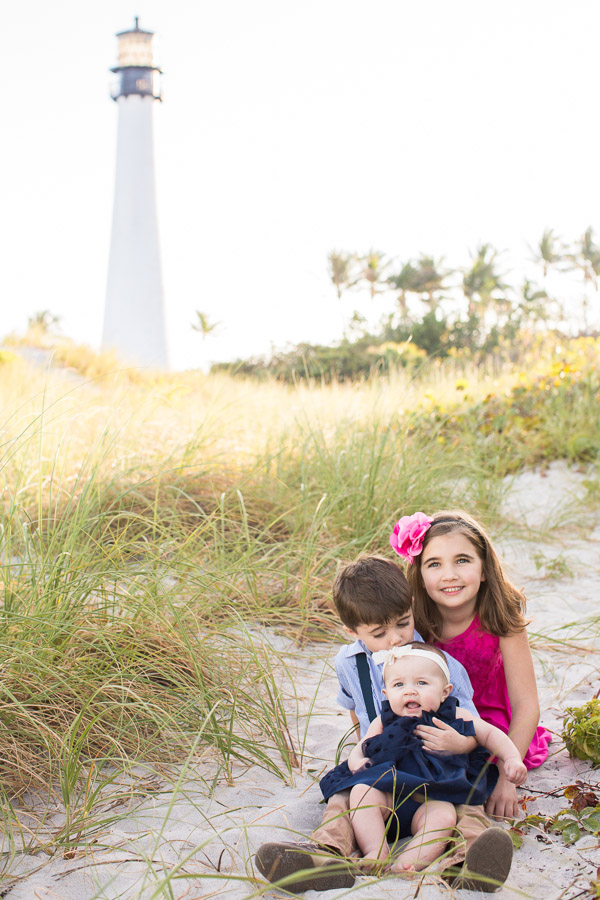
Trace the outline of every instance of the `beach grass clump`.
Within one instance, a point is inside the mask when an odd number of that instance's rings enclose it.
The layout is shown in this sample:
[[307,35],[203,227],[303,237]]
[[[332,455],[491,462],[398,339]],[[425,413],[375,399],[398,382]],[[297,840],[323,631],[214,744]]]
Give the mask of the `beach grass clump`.
[[198,734],[203,736],[197,752],[210,754],[227,773],[235,761],[259,764],[279,773],[281,769],[273,757],[283,759],[288,770],[293,749],[289,742],[283,697],[294,690],[285,683],[285,667],[280,664],[276,689],[274,679],[265,680],[265,649],[255,644],[235,616],[221,631],[202,623],[197,610],[192,604],[173,606],[166,595],[159,598],[140,584],[100,589],[89,577],[74,577],[66,584],[54,579],[45,589],[28,591],[23,577],[12,578],[10,603],[3,608],[0,649],[2,672],[0,711],[0,779],[15,792],[25,787],[32,789],[59,777],[65,745],[76,741],[83,758],[117,765],[138,759],[172,765],[183,757]]
[[[173,764],[202,733],[198,752],[212,754],[226,773],[235,761],[253,762],[276,771],[289,770],[294,752],[289,740],[283,697],[294,692],[284,664],[278,665],[278,682],[265,680],[265,648],[251,639],[238,610],[251,605],[238,567],[227,572],[190,561],[187,532],[179,548],[168,530],[131,535],[126,530],[115,533],[103,529],[95,512],[35,521],[13,504],[2,525],[2,603],[0,607],[0,662],[2,669],[0,720],[0,778],[14,793],[59,779],[65,744],[75,741],[86,759],[117,765],[141,759]],[[193,580],[185,577],[193,569]]]

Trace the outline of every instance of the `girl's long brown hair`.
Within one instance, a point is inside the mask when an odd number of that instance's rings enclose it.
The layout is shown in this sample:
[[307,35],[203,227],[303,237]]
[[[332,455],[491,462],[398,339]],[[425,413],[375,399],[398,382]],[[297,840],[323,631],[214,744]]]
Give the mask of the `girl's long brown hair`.
[[433,517],[433,521],[425,536],[421,553],[407,569],[407,577],[414,600],[415,627],[426,641],[441,640],[443,620],[438,608],[426,592],[421,573],[421,561],[427,545],[433,538],[456,532],[464,534],[473,545],[482,563],[482,568],[485,579],[481,584],[477,598],[476,610],[483,629],[489,633],[503,637],[523,630],[529,621],[525,619],[526,600],[523,594],[505,578],[497,555],[486,532],[476,520],[461,510],[451,510],[437,512]]

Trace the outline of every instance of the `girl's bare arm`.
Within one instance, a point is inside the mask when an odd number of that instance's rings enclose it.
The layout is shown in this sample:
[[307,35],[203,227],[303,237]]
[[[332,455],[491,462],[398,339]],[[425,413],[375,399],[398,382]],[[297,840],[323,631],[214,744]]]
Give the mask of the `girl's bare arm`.
[[473,723],[478,743],[503,762],[504,775],[508,781],[516,785],[523,783],[527,776],[527,770],[523,763],[518,749],[511,739],[501,730],[479,718],[475,718],[465,710],[460,710],[461,718],[468,718]]
[[[532,658],[527,638],[527,632],[523,631],[500,639],[500,648],[503,658],[507,685],[512,714],[509,735],[523,759],[529,747],[539,720],[539,705]],[[516,790],[501,771],[497,785],[486,804],[488,814],[497,818],[516,818],[518,814],[518,806]]]
[[509,697],[512,713],[509,736],[514,742],[523,758],[529,748],[539,721],[540,711],[533,662],[527,636],[527,631],[523,631],[500,639],[500,650],[502,654]]

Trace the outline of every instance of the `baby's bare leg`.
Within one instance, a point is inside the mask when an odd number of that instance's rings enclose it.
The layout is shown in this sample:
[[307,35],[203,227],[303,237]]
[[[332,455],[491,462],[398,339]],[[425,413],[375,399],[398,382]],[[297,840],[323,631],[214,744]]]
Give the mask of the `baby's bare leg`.
[[373,787],[363,784],[353,786],[350,796],[351,822],[356,841],[364,857],[372,860],[385,859],[389,853],[389,848],[386,838],[385,823],[393,808],[392,796]]
[[445,801],[430,800],[422,804],[413,817],[411,825],[413,837],[405,846],[392,867],[392,871],[399,873],[418,870],[425,868],[442,854],[456,824],[456,810],[453,804]]

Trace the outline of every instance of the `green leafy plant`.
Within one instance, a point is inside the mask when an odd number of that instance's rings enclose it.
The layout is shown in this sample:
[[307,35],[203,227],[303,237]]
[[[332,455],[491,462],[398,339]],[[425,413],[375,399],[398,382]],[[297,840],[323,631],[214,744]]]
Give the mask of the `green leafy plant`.
[[[575,844],[584,834],[600,835],[600,807],[599,798],[596,792],[597,787],[578,780],[575,784],[569,785],[564,788],[564,797],[570,801],[570,807],[559,811],[556,815],[529,814],[511,829],[511,837],[516,848],[521,847],[523,836],[529,828],[535,828],[542,832],[560,834],[567,845]],[[538,835],[538,839],[548,842],[542,835]]]
[[600,833],[600,806],[594,807],[586,807],[580,811],[573,809],[562,810],[555,816],[550,829],[552,832],[561,834],[566,844],[569,845],[575,843],[585,832],[597,835]]
[[595,766],[600,766],[600,701],[597,697],[582,706],[566,708],[562,736],[570,756],[589,761]]

